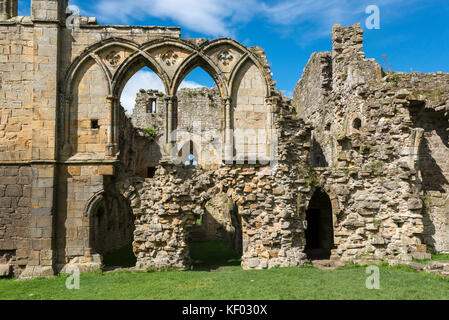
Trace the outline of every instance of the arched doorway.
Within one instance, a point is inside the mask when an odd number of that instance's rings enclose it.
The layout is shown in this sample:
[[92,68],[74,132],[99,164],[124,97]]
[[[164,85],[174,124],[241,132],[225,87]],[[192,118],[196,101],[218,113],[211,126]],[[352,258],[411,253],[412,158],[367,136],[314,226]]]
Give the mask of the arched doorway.
[[306,214],[307,228],[305,233],[306,239],[305,253],[307,254],[310,259],[329,259],[334,244],[333,240],[334,236],[333,231],[332,205],[329,197],[322,189],[317,189],[310,200]]
[[89,211],[89,246],[92,253],[101,255],[103,259],[103,263],[105,267],[130,267],[135,266],[136,258],[132,249],[132,245],[135,226],[134,223],[134,216],[131,209],[126,201],[122,196],[115,194],[102,193],[96,196]]

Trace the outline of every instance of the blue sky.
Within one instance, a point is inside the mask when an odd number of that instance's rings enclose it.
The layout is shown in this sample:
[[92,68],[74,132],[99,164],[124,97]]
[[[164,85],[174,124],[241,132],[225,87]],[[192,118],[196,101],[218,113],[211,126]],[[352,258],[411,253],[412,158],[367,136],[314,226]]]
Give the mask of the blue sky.
[[[78,5],[83,16],[96,16],[100,24],[154,25],[182,27],[182,37],[203,37],[209,39],[220,37],[230,37],[248,46],[260,46],[265,49],[278,88],[290,96],[312,52],[331,50],[331,42],[330,35],[333,24],[350,25],[360,22],[365,32],[364,48],[368,58],[374,58],[384,66],[391,64],[391,69],[396,71],[449,72],[449,0],[430,0],[426,1],[406,0],[253,0],[70,0],[69,4]],[[380,10],[380,29],[369,30],[365,26],[365,21],[368,16],[365,12],[367,5],[377,5]],[[196,70],[186,78],[185,87],[201,85],[212,86],[214,81],[204,72]],[[132,100],[135,95],[132,91],[143,82],[158,81],[148,71],[135,75],[133,88],[127,88],[128,100]],[[21,15],[29,15],[29,1],[19,0]],[[388,62],[384,64],[383,55],[388,56]]]

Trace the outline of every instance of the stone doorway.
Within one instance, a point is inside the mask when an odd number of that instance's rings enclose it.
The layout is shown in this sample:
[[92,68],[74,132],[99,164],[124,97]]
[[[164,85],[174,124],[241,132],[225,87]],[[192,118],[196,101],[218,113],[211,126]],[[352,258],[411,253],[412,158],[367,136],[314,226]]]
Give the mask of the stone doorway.
[[197,220],[195,226],[190,230],[188,239],[191,259],[194,269],[215,269],[223,266],[236,265],[240,265],[242,253],[242,231],[240,218],[237,213],[237,209],[233,201],[225,194],[217,194],[204,205],[204,212],[201,217]]
[[331,251],[334,245],[333,238],[334,238],[333,229],[332,205],[329,197],[322,189],[316,190],[311,199],[306,214],[307,228],[305,233],[306,239],[305,253],[306,253],[309,259],[330,259]]
[[106,269],[120,267],[134,267],[136,263],[136,258],[132,249],[133,235],[135,227],[132,211],[125,199],[117,194],[110,194],[104,193],[92,208],[90,215],[90,227],[89,235],[91,252],[101,256],[103,261],[103,265]]

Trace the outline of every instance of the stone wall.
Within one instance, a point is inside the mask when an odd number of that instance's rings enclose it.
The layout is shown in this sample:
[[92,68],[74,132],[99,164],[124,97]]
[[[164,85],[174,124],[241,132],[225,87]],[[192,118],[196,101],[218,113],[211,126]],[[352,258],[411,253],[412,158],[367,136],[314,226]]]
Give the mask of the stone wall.
[[293,104],[299,116],[303,119],[308,119],[314,126],[312,133],[311,158],[311,165],[315,167],[324,167],[329,166],[334,156],[331,136],[330,132],[333,119],[333,111],[330,97],[332,82],[332,64],[330,52],[317,52],[312,55],[303,71],[303,75],[299,81],[294,92]]
[[213,197],[204,204],[204,210],[201,216],[189,232],[189,240],[193,242],[212,241],[221,241],[236,252],[241,254],[242,248],[242,224],[237,212],[237,207],[233,200],[230,197],[223,193],[219,193]]
[[[416,117],[411,110],[434,104],[431,100],[438,100],[440,113],[447,109],[447,75],[434,75],[410,74],[389,72],[385,74],[376,62],[363,56],[363,30],[356,26],[343,28],[335,26],[332,34],[333,48],[331,62],[328,53],[313,54],[295,91],[294,102],[300,115],[306,116],[314,128],[312,144],[312,154],[324,155],[326,168],[317,171],[317,177],[322,187],[335,199],[334,210],[335,255],[351,260],[366,257],[410,260],[416,251],[425,251],[422,240],[434,251],[435,237],[432,233],[431,220],[436,221],[437,231],[440,247],[448,236],[442,222],[449,213],[444,211],[444,205],[438,206],[438,210],[422,210],[424,198],[430,203],[443,203],[444,195],[430,191],[435,200],[430,201],[425,181],[421,183],[422,176],[426,180],[438,174],[440,178],[438,183],[443,184],[447,176],[445,155],[448,149],[442,134],[447,126],[447,118],[431,125],[422,112]],[[332,90],[329,89],[329,62],[332,69]],[[424,150],[427,140],[431,140],[433,150]],[[426,121],[427,129],[426,138],[421,142]],[[416,96],[421,92],[427,93],[428,97]],[[321,150],[315,151],[317,145]],[[316,88],[319,83],[321,89]]]
[[[146,90],[141,89],[136,96],[135,105],[132,112],[131,119],[132,123],[134,127],[143,129],[148,128],[155,130],[158,136],[164,135],[165,131],[166,104],[163,92],[160,92],[156,90]],[[155,102],[154,109],[153,108],[153,102]]]
[[[234,121],[234,129],[235,133],[234,146],[237,159],[245,159],[258,157],[260,159],[268,158],[269,154],[266,149],[269,149],[269,137],[263,135],[269,128],[270,111],[268,106],[265,102],[266,92],[262,76],[255,65],[247,63],[236,77],[234,84],[234,95],[232,98]],[[238,133],[246,130],[253,130],[253,134],[244,134]],[[240,139],[245,136],[246,139]],[[262,132],[262,136],[258,135]]]
[[[213,153],[221,150],[221,146],[219,143],[222,139],[224,123],[223,103],[217,88],[209,88],[204,87],[200,88],[190,89],[184,88],[179,90],[176,97],[177,109],[177,118],[178,146],[184,150],[180,152],[180,157],[179,161],[183,163],[188,160],[189,154],[194,154],[198,163],[203,164],[211,162],[210,158],[211,154],[216,157],[219,155]],[[136,103],[131,118],[134,126],[142,129],[149,128],[153,129],[156,133],[155,141],[160,149],[165,142],[165,133],[166,99],[164,94],[153,90],[142,90],[137,94]],[[210,150],[211,143],[211,139],[218,139],[216,150]],[[209,138],[203,139],[199,138],[201,134]],[[194,142],[191,149],[190,141]],[[155,103],[153,108],[153,100]],[[155,112],[151,111],[155,108]]]
[[33,41],[34,33],[33,26],[21,26],[10,23],[0,22],[0,37],[1,41],[0,48],[0,103],[1,107],[0,112],[0,162],[26,161],[31,159],[32,122],[33,118],[33,93],[32,86],[33,80],[34,60]]
[[[111,121],[105,97],[108,95],[107,83],[103,71],[99,65],[92,60],[89,64],[85,65],[83,69],[79,72],[73,92],[73,99],[70,111],[70,139],[72,159],[104,159],[106,154],[106,146],[108,142],[108,125]],[[96,120],[96,124],[92,123]]]
[[16,275],[27,265],[29,254],[29,244],[28,240],[29,232],[40,232],[37,228],[30,230],[28,229],[30,212],[31,198],[30,177],[31,171],[29,166],[0,166],[0,264],[7,265],[9,270],[13,268]]

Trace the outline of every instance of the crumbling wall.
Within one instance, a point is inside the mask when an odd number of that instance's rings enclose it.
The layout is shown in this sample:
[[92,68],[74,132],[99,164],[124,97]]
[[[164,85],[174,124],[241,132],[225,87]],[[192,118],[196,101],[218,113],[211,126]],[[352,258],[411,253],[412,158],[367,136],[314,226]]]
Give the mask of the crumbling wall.
[[242,221],[242,238],[243,245],[242,266],[246,269],[301,265],[307,262],[307,258],[303,251],[305,244],[302,220],[306,207],[298,199],[310,199],[312,191],[300,174],[302,168],[307,167],[310,133],[310,129],[294,116],[293,110],[289,104],[280,103],[277,107],[275,121],[279,134],[279,163],[273,163],[273,167],[260,165],[223,165],[216,170],[210,170],[164,164],[160,165],[153,179],[127,179],[120,182],[117,189],[130,201],[135,215],[134,250],[139,268],[170,268],[187,269],[191,266],[187,242],[189,234],[196,221],[203,212],[206,203],[217,194],[226,194],[236,204],[238,213]]
[[311,165],[314,167],[324,167],[331,166],[334,157],[333,153],[334,147],[330,132],[333,119],[333,104],[330,100],[330,95],[332,87],[332,64],[330,52],[317,52],[312,55],[303,71],[302,77],[298,82],[294,91],[293,104],[297,112],[298,116],[311,122],[314,126],[312,133],[311,150]]
[[448,205],[449,175],[448,157],[449,155],[448,134],[449,102],[449,74],[433,73],[429,74],[415,73],[408,74],[396,73],[394,79],[401,90],[401,95],[406,101],[412,117],[412,126],[422,131],[422,138],[417,151],[419,178],[419,186],[424,206],[423,215],[424,225],[423,240],[434,252],[449,252],[449,209]]
[[[331,64],[332,91],[312,89],[307,83],[319,83],[319,79],[328,79],[329,69],[315,59],[318,55],[313,55],[295,91],[294,100],[300,115],[305,115],[318,134],[313,135],[312,145],[327,146],[323,149],[327,159],[332,155],[331,161],[327,161],[327,168],[315,170],[317,180],[311,184],[321,186],[330,196],[333,203],[335,256],[350,260],[365,258],[410,260],[417,251],[425,251],[426,247],[422,244],[421,235],[425,230],[418,171],[418,149],[422,135],[420,130],[415,128],[414,121],[409,109],[414,102],[401,80],[404,76],[396,73],[384,74],[380,66],[374,60],[365,58],[363,51],[363,32],[358,25],[343,28],[337,25],[332,31],[333,47]],[[409,83],[412,88],[419,88],[419,76],[409,75],[415,81]],[[317,76],[310,70],[318,71],[322,72]],[[326,93],[329,99],[323,99]],[[321,53],[327,58],[328,53]]]
[[[159,163],[162,157],[159,141],[163,138],[159,135],[161,130],[160,128],[157,129],[158,135],[154,136],[142,129],[150,127],[152,122],[140,122],[141,118],[139,117],[135,117],[129,118],[126,114],[122,106],[120,109],[120,136],[119,140],[120,152],[120,170],[131,176],[139,176],[144,178],[148,177],[148,168],[155,168]],[[145,104],[140,104],[141,101],[147,101],[146,98],[143,100],[139,99],[139,94],[136,103],[139,106],[144,106]],[[135,122],[142,124],[143,128],[134,126]],[[135,108],[135,109],[140,110],[140,108]]]

